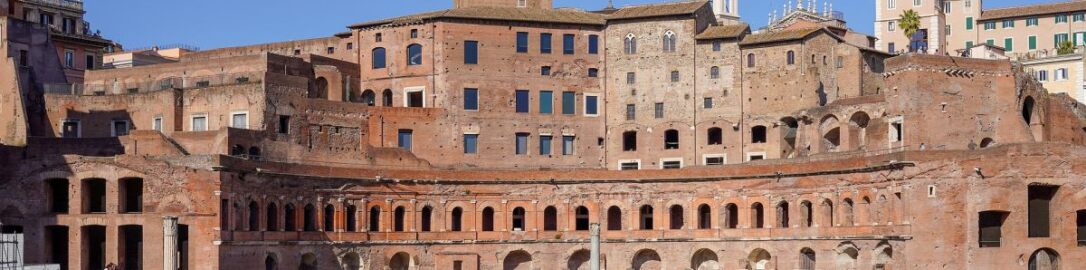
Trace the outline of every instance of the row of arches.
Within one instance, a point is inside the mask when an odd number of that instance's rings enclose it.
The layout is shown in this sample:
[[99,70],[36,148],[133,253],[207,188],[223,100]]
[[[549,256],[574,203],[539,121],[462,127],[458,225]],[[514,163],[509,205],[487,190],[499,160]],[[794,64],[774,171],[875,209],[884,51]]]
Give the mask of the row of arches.
[[[361,103],[370,106],[377,106],[378,104],[377,96],[375,91],[370,89],[365,90],[360,92],[356,91],[352,91],[349,95],[348,99],[350,102]],[[381,92],[380,106],[387,107],[393,107],[393,91],[390,89],[386,89]]]
[[[453,204],[442,210],[429,205],[414,209],[402,204],[386,209],[384,205],[373,204],[362,212],[353,204],[348,203],[340,205],[326,204],[319,206],[312,203],[305,204],[299,212],[291,202],[281,206],[271,201],[262,208],[256,200],[250,200],[245,204],[233,203],[234,221],[223,219],[223,227],[238,231],[322,231],[370,232],[503,231],[526,231],[530,230],[553,231],[566,230],[587,231],[591,222],[599,222],[606,231],[640,230],[700,230],[725,229],[796,228],[886,225],[895,224],[899,219],[899,194],[879,194],[875,200],[865,194],[855,201],[849,196],[836,201],[826,198],[800,200],[795,207],[789,200],[757,201],[744,205],[734,202],[719,205],[704,201],[688,205],[678,203],[661,205],[645,204],[630,206],[606,205],[602,213],[594,214],[585,204],[560,211],[558,206],[551,205],[536,209],[525,206],[514,206],[502,209],[487,203],[475,209],[462,204]],[[224,216],[230,216],[229,209],[224,209]]]
[[[408,66],[421,65],[422,63],[422,53],[423,49],[422,45],[415,43],[409,45],[405,48],[406,56],[406,62]],[[387,50],[383,47],[377,47],[371,50],[371,69],[382,69],[387,67]]]
[[[668,30],[663,35],[661,41],[661,48],[663,52],[668,53],[672,53],[677,51],[677,35],[675,32]],[[629,33],[624,39],[624,50],[625,54],[637,54],[637,42],[638,38],[634,33]]]

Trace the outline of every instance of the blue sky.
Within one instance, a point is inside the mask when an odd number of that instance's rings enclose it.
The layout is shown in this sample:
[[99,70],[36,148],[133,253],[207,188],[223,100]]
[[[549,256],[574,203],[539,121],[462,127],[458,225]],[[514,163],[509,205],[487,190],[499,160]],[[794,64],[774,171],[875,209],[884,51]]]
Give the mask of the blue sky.
[[[184,44],[206,49],[326,36],[346,30],[346,26],[353,23],[426,11],[449,8],[453,0],[320,0],[298,1],[272,0],[192,0],[179,2],[163,0],[86,0],[87,18],[93,29],[101,30],[105,36],[119,42],[129,49],[155,45]],[[875,0],[828,0],[835,4],[833,9],[844,12],[850,27],[860,32],[871,33],[873,25]],[[741,17],[756,28],[766,25],[771,6],[779,10],[786,0],[739,0]],[[607,5],[607,0],[555,0],[555,7],[574,7],[590,10],[601,9]],[[988,0],[983,3],[986,8],[1013,6],[1064,0]],[[613,0],[616,7],[635,4],[656,3],[666,0]]]

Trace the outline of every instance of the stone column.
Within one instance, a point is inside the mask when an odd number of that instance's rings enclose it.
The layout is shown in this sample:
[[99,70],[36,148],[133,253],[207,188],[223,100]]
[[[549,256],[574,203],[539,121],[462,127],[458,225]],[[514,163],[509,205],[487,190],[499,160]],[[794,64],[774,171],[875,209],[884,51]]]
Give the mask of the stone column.
[[178,253],[177,240],[178,217],[167,216],[163,218],[163,270],[173,270],[178,269],[177,253]]

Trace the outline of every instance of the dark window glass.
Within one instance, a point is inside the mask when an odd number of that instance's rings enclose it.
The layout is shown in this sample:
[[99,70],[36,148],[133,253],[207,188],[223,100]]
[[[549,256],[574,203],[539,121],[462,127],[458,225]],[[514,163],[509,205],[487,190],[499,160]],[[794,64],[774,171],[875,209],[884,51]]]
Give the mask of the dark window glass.
[[574,152],[575,147],[574,149],[575,136],[563,136],[562,153],[564,155],[573,155],[575,151]]
[[635,109],[635,105],[633,104],[627,104],[626,109],[626,119],[629,120],[635,120],[636,116]]
[[551,74],[551,67],[549,66],[545,66],[541,67],[541,75],[544,76],[550,76]]
[[478,134],[465,134],[464,137],[464,153],[467,154],[473,154],[477,153],[478,139]]
[[589,35],[588,48],[588,53],[591,54],[598,54],[598,35]]
[[654,114],[655,118],[660,119],[664,117],[664,104],[662,103],[655,103],[654,110]]
[[713,99],[711,98],[704,98],[703,101],[703,106],[705,109],[709,109],[713,108]]
[[637,131],[627,131],[623,133],[623,151],[637,151]]
[[515,99],[516,113],[528,113],[530,105],[529,104],[529,99],[530,99],[528,90],[517,90],[516,93]]
[[1029,237],[1050,237],[1050,219],[1051,221],[1050,204],[1052,199],[1056,192],[1057,187],[1053,186],[1030,186],[1028,189],[1028,225]]
[[978,228],[979,232],[979,247],[1000,247],[1001,243],[1002,227],[1007,213],[994,211],[979,212]]
[[398,147],[411,152],[412,146],[412,142],[413,130],[399,130],[398,137]]
[[553,91],[540,91],[539,98],[539,109],[541,114],[551,114],[553,111]]
[[422,65],[422,46],[418,44],[412,44],[407,47],[408,55],[407,54],[408,60],[408,65]]
[[598,69],[594,68],[590,68],[589,70],[588,68],[588,77],[592,77],[593,78],[598,77]]
[[566,115],[571,115],[575,114],[575,92],[570,91],[566,91],[562,93],[562,113]]
[[539,154],[542,155],[550,155],[551,153],[552,145],[552,141],[553,137],[549,135],[541,135],[540,137]]
[[517,35],[517,47],[516,49],[518,53],[527,53],[528,51],[528,33],[526,32],[518,32]]
[[563,53],[567,55],[571,55],[574,54],[575,50],[575,45],[574,44],[575,40],[575,36],[572,34],[567,34],[563,35]]
[[372,55],[371,53],[372,61],[372,69],[382,69],[386,67],[386,52],[384,48],[378,48],[372,49]]
[[464,64],[478,64],[478,41],[464,41]]
[[585,96],[585,114],[588,115],[598,115],[598,96]]
[[515,150],[515,155],[526,155],[528,150],[528,141],[529,133],[516,133]]
[[464,110],[478,110],[478,89],[472,88],[464,88]]
[[540,34],[540,53],[545,54],[550,54],[552,51],[552,34],[548,33],[544,33]]
[[668,130],[666,131],[665,132],[665,149],[678,149],[679,147],[679,134],[677,130]]

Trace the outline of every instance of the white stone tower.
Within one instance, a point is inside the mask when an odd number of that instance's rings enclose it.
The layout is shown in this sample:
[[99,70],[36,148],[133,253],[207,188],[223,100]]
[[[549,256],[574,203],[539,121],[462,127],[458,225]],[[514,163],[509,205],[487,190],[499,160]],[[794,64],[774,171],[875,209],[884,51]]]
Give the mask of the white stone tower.
[[730,21],[736,21],[736,22],[740,19],[739,10],[739,0],[711,0],[713,11],[719,21],[723,22]]

